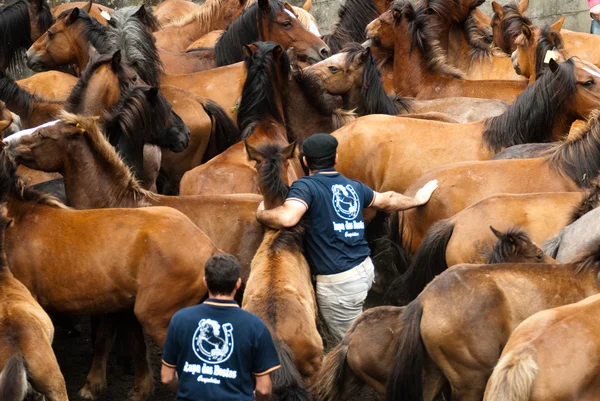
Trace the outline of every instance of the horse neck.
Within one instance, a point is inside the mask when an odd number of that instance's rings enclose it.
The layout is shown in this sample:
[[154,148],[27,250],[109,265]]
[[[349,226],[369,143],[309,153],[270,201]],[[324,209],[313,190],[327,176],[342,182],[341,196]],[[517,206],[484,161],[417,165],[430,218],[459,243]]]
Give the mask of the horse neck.
[[356,109],[358,114],[362,116],[363,115],[367,114],[366,100],[363,96],[361,88],[361,84],[357,85],[353,85],[349,92],[345,95],[343,97],[344,104],[343,105],[344,109],[349,110]]
[[74,41],[75,47],[77,53],[75,56],[76,63],[77,73],[80,76],[82,72],[86,67],[89,61],[88,45],[90,41],[83,33],[83,31],[79,32],[75,32],[75,37]]
[[[332,116],[331,113],[324,113],[324,111],[316,107],[315,103],[320,102],[326,103],[326,99],[309,99],[307,95],[295,78],[291,78],[285,97],[284,104],[285,120],[289,127],[294,138],[306,139],[315,132],[333,132]],[[313,96],[317,94],[314,91],[308,95]]]
[[420,49],[411,49],[411,41],[408,32],[404,30],[404,24],[403,27],[397,27],[394,51],[394,86],[397,94],[401,96],[416,97],[419,93],[419,86],[415,83],[431,83],[439,81],[439,77],[430,71],[426,61]]

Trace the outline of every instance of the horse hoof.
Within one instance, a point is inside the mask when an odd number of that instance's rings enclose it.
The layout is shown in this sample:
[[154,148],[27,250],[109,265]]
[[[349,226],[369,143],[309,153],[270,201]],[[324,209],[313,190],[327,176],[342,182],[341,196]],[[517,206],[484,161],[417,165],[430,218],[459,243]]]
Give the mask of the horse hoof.
[[94,400],[102,393],[106,390],[106,384],[100,383],[91,383],[87,381],[84,387],[78,393],[81,398],[89,400]]
[[128,395],[128,399],[132,401],[146,401],[151,398],[154,392],[154,383],[152,382],[149,386],[145,386],[148,387],[144,389],[140,389],[140,388],[136,386],[130,391]]
[[93,400],[95,399],[95,395],[86,387],[85,387],[81,389],[78,394],[81,398],[89,400]]

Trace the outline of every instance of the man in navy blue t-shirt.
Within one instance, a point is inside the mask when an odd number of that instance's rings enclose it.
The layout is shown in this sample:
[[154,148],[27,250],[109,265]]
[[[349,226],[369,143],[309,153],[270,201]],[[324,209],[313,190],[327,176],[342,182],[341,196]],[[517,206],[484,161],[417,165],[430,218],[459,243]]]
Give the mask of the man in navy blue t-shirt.
[[336,171],[334,166],[337,161],[337,139],[330,134],[314,134],[303,142],[303,162],[311,173],[292,184],[284,205],[265,211],[262,202],[257,211],[257,218],[261,223],[276,229],[287,228],[296,225],[304,215],[308,225],[305,237],[305,255],[317,282],[316,294],[318,306],[330,331],[339,341],[353,322],[362,312],[364,301],[374,280],[374,269],[370,257],[370,250],[364,237],[365,225],[363,218],[363,208],[371,207],[388,212],[410,209],[426,203],[437,186],[437,180],[429,182],[412,198],[393,192],[378,193],[360,182],[348,179]]
[[162,382],[173,386],[178,385],[177,401],[236,401],[269,400],[271,392],[271,384],[270,373],[279,368],[279,359],[271,335],[263,321],[255,315],[241,309],[233,299],[241,284],[239,263],[233,255],[221,254],[213,257],[206,262],[204,280],[209,292],[209,297],[204,303],[178,311],[171,319],[164,348],[161,376]]

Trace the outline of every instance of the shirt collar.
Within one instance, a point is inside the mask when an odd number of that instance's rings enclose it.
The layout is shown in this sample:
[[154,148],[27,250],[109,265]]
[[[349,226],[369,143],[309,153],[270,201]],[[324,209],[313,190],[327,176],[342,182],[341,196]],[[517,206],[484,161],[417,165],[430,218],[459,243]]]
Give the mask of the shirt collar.
[[222,307],[238,307],[239,309],[239,306],[235,300],[226,300],[213,298],[209,298],[202,303],[204,304]]
[[314,175],[321,174],[331,175],[334,174],[339,174],[336,170],[335,168],[327,168],[323,169],[320,169],[315,172]]

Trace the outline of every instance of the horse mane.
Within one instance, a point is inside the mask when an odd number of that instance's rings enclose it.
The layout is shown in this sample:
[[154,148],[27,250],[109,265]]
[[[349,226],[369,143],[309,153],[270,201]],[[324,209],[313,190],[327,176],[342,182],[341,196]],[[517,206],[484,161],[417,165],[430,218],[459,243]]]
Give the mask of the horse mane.
[[[72,89],[65,103],[64,109],[68,112],[76,113],[77,114],[82,112],[81,108],[83,99],[91,77],[94,75],[95,71],[103,65],[112,61],[112,55],[103,55],[97,53],[91,57],[88,63],[76,85]],[[122,68],[117,72],[121,88],[122,96],[128,87],[127,83],[127,78]]]
[[338,53],[346,44],[353,42],[363,43],[366,40],[365,31],[367,25],[379,16],[377,9],[373,0],[348,0],[338,9],[338,19],[333,28],[331,34],[322,36],[322,40],[330,47],[332,54]]
[[292,76],[294,80],[302,91],[308,100],[317,110],[321,114],[325,116],[329,116],[334,113],[337,106],[333,96],[328,96],[324,88],[321,86],[320,81],[317,76],[307,73],[303,69],[299,68],[294,70]]
[[587,213],[591,211],[600,206],[600,186],[597,182],[588,193],[587,191],[587,196],[575,207],[571,214],[568,225],[573,223]]
[[140,197],[151,196],[150,192],[143,189],[138,182],[130,168],[126,165],[100,129],[96,118],[86,116],[78,115],[63,111],[59,117],[62,123],[71,125],[75,125],[79,124],[85,131],[84,136],[91,149],[99,155],[99,159],[104,163],[112,167],[115,174],[118,185],[129,189],[134,192],[134,196]]
[[505,42],[507,44],[513,43],[516,38],[521,34],[523,25],[529,26],[533,24],[529,18],[520,13],[518,4],[515,0],[510,2],[502,7],[504,15],[501,25],[502,34]]
[[578,135],[575,139],[565,141],[556,145],[554,149],[550,155],[546,157],[550,164],[551,168],[561,174],[566,175],[570,178],[580,187],[591,187],[591,180],[593,180],[599,175],[600,165],[600,110],[595,110],[588,119],[587,126],[580,129],[584,134]]
[[548,142],[551,136],[555,115],[559,113],[565,102],[572,98],[577,89],[574,73],[574,63],[571,59],[559,64],[559,68],[556,72],[545,74],[533,84],[528,86],[504,114],[486,120],[483,135],[483,139],[489,149],[497,153],[503,148],[526,143]]
[[0,71],[0,100],[4,101],[8,109],[17,114],[23,118],[29,118],[32,112],[35,103],[46,103],[61,104],[61,101],[52,100],[48,100],[30,93],[16,83],[13,79],[9,77],[2,71]]
[[506,57],[506,54],[501,50],[493,45],[493,32],[491,26],[486,26],[483,28],[477,23],[477,19],[472,11],[471,13],[464,23],[464,28],[468,42],[471,47],[470,55],[471,63],[494,57]]
[[[277,101],[277,96],[287,84],[291,71],[289,59],[284,51],[278,62],[273,60],[272,53],[277,44],[272,42],[257,42],[253,44],[260,49],[245,59],[245,67],[247,71],[247,77],[243,87],[241,100],[238,113],[238,125],[242,134],[241,138],[245,139],[250,135],[255,124],[262,122],[269,117],[284,125],[284,117],[278,108]],[[278,78],[278,70],[282,72],[284,82],[275,82]]]
[[[0,62],[12,70],[20,63],[24,61],[24,56],[25,52],[33,43],[31,36],[29,8],[29,0],[14,0],[0,8],[0,49]],[[47,1],[44,0],[42,4],[42,11],[38,16],[37,27],[40,32],[45,32],[52,25],[53,17]]]
[[460,7],[460,0],[424,0],[423,7],[429,9],[438,16],[444,21],[450,21],[454,13],[454,9],[452,6],[452,1],[456,7]]
[[450,75],[452,77],[460,79],[464,77],[463,73],[454,67],[450,66],[447,62],[446,53],[441,47],[437,38],[439,33],[437,25],[431,17],[427,8],[423,5],[415,6],[408,0],[396,0],[392,5],[390,9],[401,13],[408,23],[408,30],[411,42],[411,53],[415,49],[421,52],[427,63],[428,69],[433,72],[437,73]]
[[552,29],[550,25],[546,24],[541,30],[540,36],[536,45],[536,61],[535,65],[536,79],[539,79],[539,77],[549,70],[548,64],[544,63],[547,51],[556,49],[560,50],[564,50],[564,44],[560,33]]
[[[361,78],[361,95],[364,107],[363,114],[375,114],[398,115],[401,108],[406,112],[410,111],[412,104],[410,100],[399,97],[395,97],[391,98],[384,89],[381,77],[381,73],[377,65],[377,60],[369,50],[363,64],[363,72]],[[346,53],[345,62],[346,67],[349,67],[365,49],[359,43],[352,43],[341,51]]]
[[215,14],[221,9],[223,0],[208,0],[198,7],[198,8],[194,13],[184,16],[164,26],[163,25],[163,29],[171,27],[182,27],[189,24],[193,22],[202,26],[210,26]]
[[570,264],[574,264],[579,265],[576,270],[575,275],[583,273],[587,271],[596,272],[600,269],[600,244],[596,244],[596,246],[587,251],[575,256],[566,263]]
[[[243,53],[242,49],[243,45],[252,43],[258,41],[263,30],[263,13],[258,4],[254,3],[250,7],[246,8],[238,18],[234,20],[226,31],[221,36],[218,40],[214,48],[215,55],[217,66],[223,66],[232,64],[243,60]],[[284,5],[278,0],[269,0],[270,7],[269,24],[273,23],[276,15],[284,9]]]
[[[107,40],[112,51],[120,49],[128,63],[144,82],[152,86],[159,86],[161,76],[164,71],[164,67],[158,53],[153,35],[150,32],[147,25],[136,15],[140,7],[125,7],[114,12],[110,24],[111,28],[107,29]],[[150,21],[158,25],[158,23],[152,15]]]
[[522,242],[530,243],[531,241],[528,235],[523,230],[512,228],[507,231],[502,233],[501,238],[499,238],[493,248],[489,253],[487,259],[487,264],[495,264],[506,263],[510,256],[514,255],[515,251],[514,247],[515,243],[524,243]]
[[[83,24],[83,34],[99,53],[108,53],[111,49],[107,34],[108,28],[101,24],[94,18],[90,16],[87,12],[82,9],[79,9],[78,21]],[[57,16],[57,20],[65,18],[70,15],[73,9],[67,9]]]

